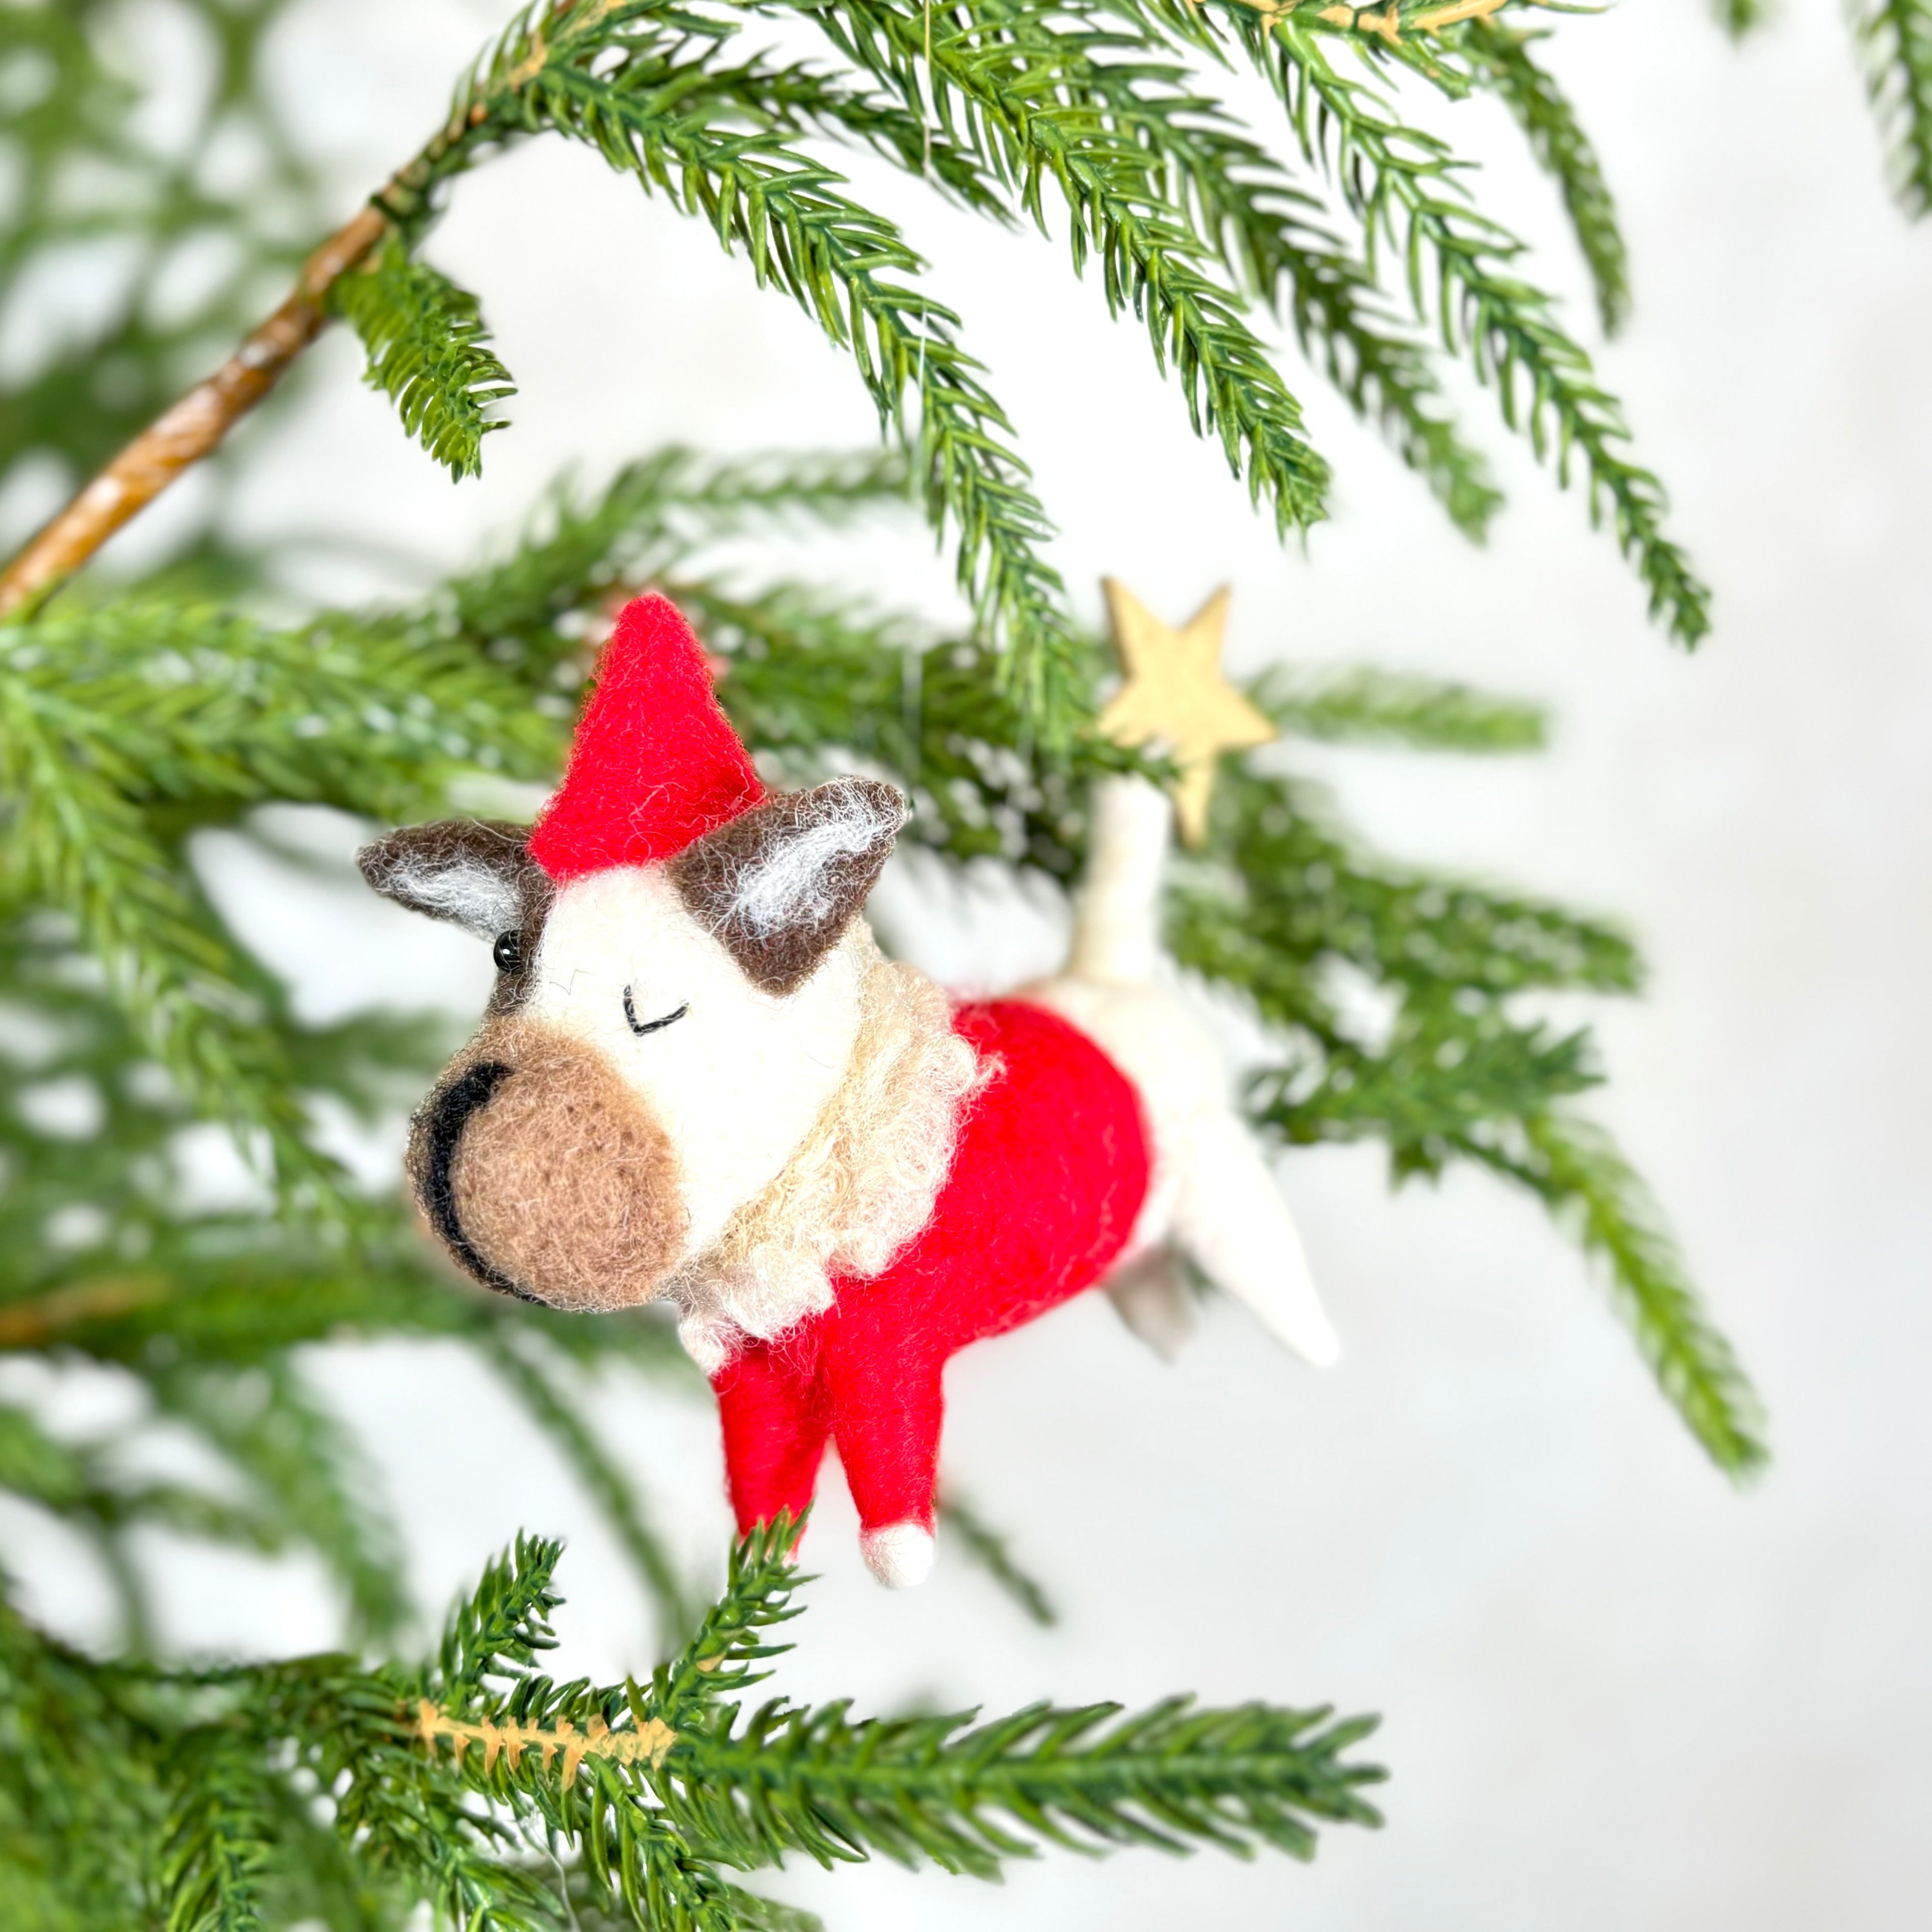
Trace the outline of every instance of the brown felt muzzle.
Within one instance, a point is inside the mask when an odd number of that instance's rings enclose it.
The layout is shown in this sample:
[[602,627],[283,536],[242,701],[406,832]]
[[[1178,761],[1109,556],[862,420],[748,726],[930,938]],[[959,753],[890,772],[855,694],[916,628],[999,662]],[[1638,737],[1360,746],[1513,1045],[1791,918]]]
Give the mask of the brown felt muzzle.
[[406,1166],[416,1198],[430,1227],[464,1271],[489,1288],[574,1311],[609,1310],[646,1301],[663,1288],[687,1232],[675,1156],[667,1136],[638,1096],[598,1052],[548,1028],[508,1017],[490,1022],[449,1066],[413,1119]]

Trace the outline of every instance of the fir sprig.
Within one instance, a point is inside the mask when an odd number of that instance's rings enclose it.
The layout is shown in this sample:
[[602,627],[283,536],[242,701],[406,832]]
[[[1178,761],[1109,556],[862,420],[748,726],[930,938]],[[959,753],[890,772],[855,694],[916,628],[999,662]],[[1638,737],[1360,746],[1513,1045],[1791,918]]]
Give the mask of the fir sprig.
[[1925,0],[1863,0],[1850,10],[1865,66],[1868,91],[1887,144],[1894,186],[1901,203],[1913,214],[1923,216],[1932,206],[1932,8]]
[[856,0],[854,4],[812,9],[832,38],[859,64],[889,80],[910,104],[920,102],[924,80],[940,118],[1012,185],[1024,212],[1043,226],[1042,188],[1051,181],[1066,203],[1075,271],[1096,258],[1111,310],[1129,306],[1145,321],[1157,364],[1173,365],[1197,434],[1218,434],[1232,469],[1272,506],[1278,527],[1300,527],[1323,514],[1328,468],[1306,442],[1300,411],[1240,314],[1238,297],[1202,272],[1211,252],[1166,191],[1166,154],[1150,129],[1171,128],[1180,110],[1199,111],[1202,104],[1174,92],[1183,70],[1140,59],[1124,74],[1108,74],[1096,54],[1118,37],[1069,27],[1064,7],[952,5],[930,16],[888,0]]
[[516,392],[508,371],[487,345],[488,339],[477,300],[430,266],[409,256],[393,232],[365,264],[338,280],[332,292],[334,307],[355,330],[368,354],[365,380],[394,401],[404,428],[456,480],[480,474],[482,436],[507,426],[505,420],[488,412]]
[[1520,32],[1493,19],[1469,22],[1460,39],[1476,70],[1504,103],[1522,129],[1536,158],[1556,182],[1592,280],[1601,325],[1606,335],[1616,336],[1628,318],[1630,302],[1628,255],[1614,201],[1594,147],[1553,76],[1535,60],[1530,50],[1549,34]]
[[1477,1150],[1475,1156],[1534,1191],[1558,1219],[1571,1222],[1585,1250],[1604,1263],[1612,1293],[1660,1386],[1716,1464],[1742,1480],[1762,1473],[1769,1459],[1763,1408],[1726,1339],[1713,1326],[1646,1186],[1600,1127],[1554,1108],[1527,1118],[1520,1143],[1494,1144]]
[[[248,0],[247,5],[197,4],[198,42],[209,65],[196,94],[180,94],[160,139],[154,121],[134,112],[142,91],[124,70],[120,11],[110,0],[63,0],[63,4],[11,9],[5,26],[10,88],[6,112],[10,171],[5,214],[0,220],[0,299],[16,302],[32,278],[80,250],[111,268],[92,321],[74,318],[43,352],[16,358],[0,375],[0,451],[86,476],[166,407],[209,340],[234,340],[252,321],[262,278],[291,272],[326,212],[319,168],[295,146],[268,85],[269,46],[296,0]],[[239,547],[208,532],[213,505],[189,519],[190,539],[232,564]],[[217,143],[254,157],[244,175],[208,164]],[[200,275],[186,281],[166,272],[184,248],[200,243]]]
[[[365,1882],[344,1924],[392,1928],[420,1900],[446,1924],[524,1932],[587,1923],[734,1932],[813,1922],[744,1890],[731,1876],[801,1851],[830,1863],[882,1855],[989,1876],[1042,1840],[1088,1849],[1274,1846],[1306,1858],[1321,1824],[1378,1822],[1364,1793],[1384,1774],[1350,1754],[1373,1721],[1258,1706],[1205,1712],[1172,1699],[1131,1718],[1106,1705],[1061,1712],[1036,1706],[975,1727],[958,1717],[856,1721],[843,1704],[802,1709],[774,1700],[746,1717],[738,1700],[786,1649],[771,1634],[798,1612],[788,1550],[796,1526],[781,1522],[737,1547],[725,1588],[689,1643],[644,1686],[553,1683],[536,1666],[552,1647],[557,1544],[524,1537],[456,1608],[434,1667],[370,1671],[339,1655],[191,1670],[152,1666],[102,1673],[0,1609],[0,1687],[16,1717],[12,1749],[0,1762],[0,1798],[42,1834],[52,1898],[87,1898],[101,1924],[158,1894],[161,1922],[186,1932],[277,1922],[292,1862],[331,1874],[341,1846],[360,1851]],[[112,1774],[81,1786],[70,1824],[111,1833],[97,1850],[50,1816],[59,1759]]]
[[1048,1592],[1037,1579],[1019,1565],[1012,1552],[1010,1538],[950,1489],[939,1497],[937,1507],[940,1527],[1032,1622],[1044,1629],[1053,1627],[1060,1619]]
[[1499,698],[1455,683],[1364,668],[1341,670],[1276,667],[1263,674],[1250,689],[1252,698],[1287,734],[1310,739],[1356,744],[1404,744],[1416,748],[1469,754],[1515,753],[1538,749],[1546,742],[1546,718],[1536,705]]
[[[939,124],[1012,183],[1036,221],[1044,221],[1041,185],[1054,179],[1076,219],[1070,233],[1076,269],[1091,244],[1131,258],[1133,236],[1105,222],[1108,190],[1158,201],[1240,287],[1293,322],[1298,338],[1359,415],[1381,421],[1406,460],[1425,475],[1460,526],[1478,535],[1499,502],[1481,463],[1443,413],[1428,362],[1383,306],[1372,276],[1322,224],[1322,204],[1172,60],[1149,58],[1165,48],[1134,44],[1111,9],[984,4],[914,11],[880,1],[862,10],[793,0],[849,58],[935,117]],[[1178,318],[1130,260],[1114,262],[1106,285],[1116,308],[1126,290],[1154,332],[1157,356]],[[1315,514],[1323,466],[1294,451],[1300,432],[1298,410],[1283,414],[1284,449],[1309,470],[1300,494]],[[1283,412],[1271,381],[1251,394],[1238,379],[1227,392],[1235,410]],[[1295,500],[1293,477],[1277,482],[1250,472],[1280,503]]]
[[956,533],[960,585],[991,634],[1006,645],[1001,666],[1043,736],[1058,744],[1074,722],[1065,687],[1069,635],[1060,580],[1041,553],[1051,528],[1011,442],[1011,424],[958,340],[958,317],[915,286],[922,264],[892,224],[842,193],[842,176],[794,146],[794,135],[815,125],[878,136],[881,104],[806,71],[761,61],[730,66],[719,56],[728,26],[646,0],[569,0],[521,14],[460,87],[447,128],[401,175],[392,204],[406,224],[430,207],[442,184],[502,141],[550,130],[592,147],[614,168],[710,224],[727,249],[743,248],[756,278],[787,291],[854,360],[885,427],[907,439],[930,520]]
[[[1327,1709],[1198,1711],[1175,1699],[1127,1718],[1113,1705],[1059,1711],[1039,1706],[977,1726],[959,1716],[854,1721],[842,1702],[810,1711],[771,1700],[746,1716],[736,1700],[787,1647],[768,1636],[796,1612],[787,1550],[795,1526],[782,1520],[740,1546],[725,1592],[683,1654],[657,1672],[649,1690],[553,1684],[525,1671],[532,1642],[505,1647],[513,1689],[488,1707],[489,1725],[455,1760],[470,1788],[583,1849],[614,1894],[656,1923],[729,1924],[732,1907],[714,1892],[716,1866],[752,1870],[798,1850],[827,1865],[873,1855],[992,1877],[1006,1858],[1032,1855],[1040,1840],[1091,1850],[1138,1844],[1176,1852],[1200,1842],[1244,1854],[1259,1844],[1310,1857],[1318,1822],[1378,1822],[1360,1791],[1382,1774],[1343,1756],[1372,1729],[1372,1720],[1334,1720]],[[548,1575],[541,1547],[530,1552],[538,1587],[517,1596],[526,1552],[487,1587],[518,1602],[526,1632],[547,1608]],[[482,1637],[458,1646],[466,1684],[500,1672]]]
[[1450,150],[1437,138],[1402,122],[1370,87],[1340,72],[1328,56],[1334,34],[1296,13],[1236,25],[1253,59],[1281,96],[1306,156],[1328,167],[1372,246],[1384,245],[1404,266],[1418,314],[1431,310],[1446,347],[1467,352],[1479,375],[1494,383],[1505,422],[1526,430],[1538,454],[1553,462],[1559,481],[1567,481],[1573,454],[1581,459],[1592,519],[1607,511],[1618,542],[1648,590],[1651,611],[1679,641],[1693,646],[1709,629],[1708,594],[1664,527],[1665,495],[1655,476],[1626,454],[1630,436],[1616,401],[1598,385],[1588,353],[1561,328],[1550,298],[1514,272],[1524,244],[1470,203]]
[[[1204,869],[1176,895],[1171,939],[1182,961],[1244,995],[1296,1046],[1253,1081],[1253,1117],[1292,1144],[1373,1137],[1386,1142],[1395,1177],[1436,1176],[1452,1161],[1473,1161],[1528,1188],[1607,1266],[1614,1300],[1664,1393],[1714,1462],[1736,1478],[1748,1478],[1767,1460],[1760,1406],[1728,1344],[1711,1323],[1647,1193],[1608,1137],[1564,1104],[1600,1081],[1587,1036],[1513,1016],[1507,1003],[1513,993],[1563,985],[1627,991],[1636,982],[1636,955],[1613,928],[1462,885],[1408,876],[1364,859],[1323,826],[1305,791],[1252,770],[1223,787],[1213,848],[1222,864]],[[1334,966],[1365,976],[1393,1007],[1379,1028],[1337,996]],[[1265,879],[1292,887],[1280,897],[1255,883]]]

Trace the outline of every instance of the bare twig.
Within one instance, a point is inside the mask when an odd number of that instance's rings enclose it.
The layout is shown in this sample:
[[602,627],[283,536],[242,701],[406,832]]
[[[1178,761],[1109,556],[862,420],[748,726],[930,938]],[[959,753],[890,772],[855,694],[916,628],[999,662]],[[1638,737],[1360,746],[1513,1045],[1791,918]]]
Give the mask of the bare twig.
[[289,297],[248,336],[224,363],[134,438],[20,551],[0,577],[0,617],[36,606],[87,562],[107,540],[190,466],[212,452],[238,421],[263,399],[328,320],[326,296],[335,280],[364,258],[390,226],[388,216],[369,205],[310,254]]
[[158,1275],[142,1274],[109,1278],[66,1286],[0,1307],[0,1350],[43,1346],[71,1326],[128,1314],[166,1298],[168,1284]]

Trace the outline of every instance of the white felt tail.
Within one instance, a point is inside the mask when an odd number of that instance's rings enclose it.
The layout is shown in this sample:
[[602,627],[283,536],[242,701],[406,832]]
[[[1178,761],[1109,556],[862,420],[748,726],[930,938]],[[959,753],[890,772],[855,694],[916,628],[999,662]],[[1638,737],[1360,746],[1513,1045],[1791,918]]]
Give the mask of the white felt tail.
[[1094,790],[1088,866],[1076,903],[1075,927],[1066,972],[1072,978],[1104,984],[1140,984],[1154,978],[1158,950],[1160,892],[1172,823],[1172,806],[1166,794],[1144,778],[1128,775],[1100,780]]
[[1192,1326],[1192,1303],[1168,1249],[1179,1249],[1220,1288],[1246,1306],[1268,1332],[1316,1364],[1334,1360],[1339,1344],[1318,1300],[1301,1245],[1268,1162],[1234,1105],[1228,1072],[1214,1045],[1158,973],[1160,893],[1173,818],[1168,797],[1147,780],[1128,776],[1102,781],[1094,790],[1089,868],[1078,897],[1072,944],[1065,974],[1024,994],[1062,1013],[1105,1049],[1136,1088],[1152,1137],[1154,1174],[1139,1223],[1108,1288],[1124,1321],[1169,1360],[1184,1346]]

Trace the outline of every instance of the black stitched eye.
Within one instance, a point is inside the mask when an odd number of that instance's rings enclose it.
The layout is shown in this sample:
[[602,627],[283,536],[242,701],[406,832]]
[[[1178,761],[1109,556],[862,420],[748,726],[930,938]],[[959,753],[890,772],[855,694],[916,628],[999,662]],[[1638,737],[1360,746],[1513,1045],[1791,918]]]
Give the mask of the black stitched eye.
[[510,974],[518,970],[521,964],[521,936],[519,932],[512,928],[499,934],[494,944],[493,955],[495,964],[500,973]]

